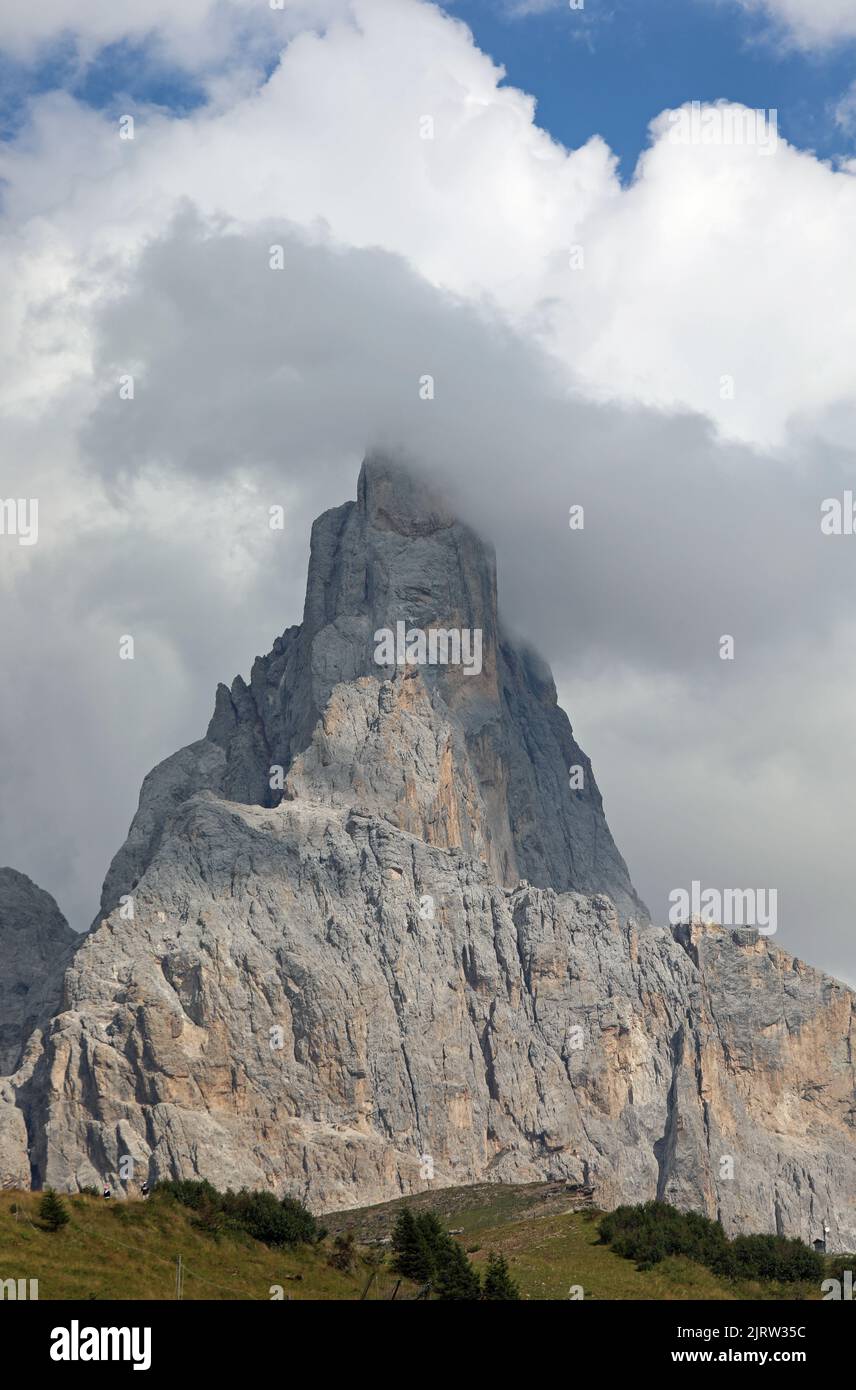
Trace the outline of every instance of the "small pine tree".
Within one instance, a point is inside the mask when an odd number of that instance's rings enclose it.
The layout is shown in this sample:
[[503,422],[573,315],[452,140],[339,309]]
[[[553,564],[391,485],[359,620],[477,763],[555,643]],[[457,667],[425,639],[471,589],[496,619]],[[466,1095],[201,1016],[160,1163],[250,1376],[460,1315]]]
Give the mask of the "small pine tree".
[[428,1210],[420,1213],[415,1219],[415,1223],[423,1244],[429,1255],[432,1267],[436,1269],[437,1263],[448,1245],[450,1238],[435,1212]]
[[503,1255],[495,1253],[490,1253],[483,1285],[482,1299],[497,1301],[519,1301],[521,1297],[519,1287],[511,1277],[507,1261]]
[[448,1238],[448,1243],[440,1258],[435,1290],[438,1298],[443,1301],[471,1301],[480,1299],[481,1289],[479,1275],[468,1259],[463,1249],[455,1240]]
[[426,1240],[421,1221],[415,1218],[410,1208],[404,1207],[398,1216],[392,1238],[392,1245],[395,1256],[393,1266],[395,1272],[418,1283],[425,1283],[431,1280],[434,1272],[434,1263],[433,1254]]
[[49,1188],[45,1193],[40,1203],[39,1210],[40,1219],[48,1231],[56,1232],[68,1223],[70,1219],[68,1211],[54,1190]]

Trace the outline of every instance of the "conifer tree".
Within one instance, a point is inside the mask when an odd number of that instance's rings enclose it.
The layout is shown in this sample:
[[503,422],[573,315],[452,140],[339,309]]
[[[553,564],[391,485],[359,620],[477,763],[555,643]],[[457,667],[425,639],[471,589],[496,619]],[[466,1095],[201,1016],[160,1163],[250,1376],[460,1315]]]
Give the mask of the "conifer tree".
[[42,1222],[49,1231],[53,1232],[57,1231],[67,1224],[70,1219],[68,1211],[53,1189],[48,1188],[45,1193],[39,1205],[39,1216]]
[[468,1259],[462,1247],[453,1238],[448,1238],[448,1244],[441,1257],[435,1288],[437,1296],[441,1301],[471,1301],[479,1299],[481,1291],[479,1275]]
[[394,1255],[393,1270],[405,1277],[422,1284],[430,1281],[434,1273],[434,1260],[420,1225],[408,1206],[399,1213],[394,1230],[392,1240]]
[[519,1288],[511,1277],[507,1261],[502,1254],[491,1253],[488,1259],[487,1268],[484,1280],[482,1297],[486,1300],[497,1301],[519,1301],[521,1297]]
[[439,1261],[451,1240],[435,1212],[429,1210],[418,1214],[415,1219],[416,1225],[421,1241],[423,1249],[427,1251],[433,1273],[436,1273]]

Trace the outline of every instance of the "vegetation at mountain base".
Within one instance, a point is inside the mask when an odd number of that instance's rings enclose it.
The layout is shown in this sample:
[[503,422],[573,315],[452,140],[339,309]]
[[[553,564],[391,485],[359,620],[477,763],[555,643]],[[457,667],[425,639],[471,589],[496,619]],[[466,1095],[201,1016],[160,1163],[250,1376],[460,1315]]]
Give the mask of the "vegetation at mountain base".
[[229,1190],[222,1194],[208,1181],[184,1180],[158,1183],[152,1194],[160,1201],[171,1198],[194,1212],[194,1224],[218,1238],[227,1230],[242,1230],[255,1239],[275,1247],[317,1242],[325,1234],[313,1216],[299,1200],[288,1196],[278,1199],[272,1192],[243,1190],[237,1193]]
[[[821,1298],[821,1279],[856,1265],[844,1255],[824,1257],[773,1237],[743,1237],[724,1243],[704,1218],[685,1219],[668,1207],[661,1217],[633,1218],[628,1207],[606,1215],[569,1197],[564,1184],[482,1185],[429,1191],[377,1206],[324,1215],[327,1233],[299,1202],[257,1193],[222,1193],[205,1183],[161,1184],[146,1201],[83,1195],[56,1196],[70,1220],[49,1231],[41,1212],[49,1193],[0,1191],[0,1279],[39,1279],[39,1299],[173,1299],[177,1258],[182,1257],[185,1299],[205,1300],[503,1300],[793,1300]],[[669,1233],[669,1251],[660,1247],[651,1230]],[[611,1241],[626,1242],[620,1254]],[[723,1261],[716,1271],[707,1260]]]
[[600,1239],[618,1254],[635,1262],[640,1270],[650,1269],[668,1256],[686,1256],[724,1278],[734,1279],[744,1278],[788,1284],[822,1279],[826,1267],[823,1256],[798,1239],[768,1234],[750,1234],[728,1239],[720,1223],[695,1212],[682,1212],[661,1201],[650,1201],[642,1204],[621,1206],[603,1217],[600,1223]]

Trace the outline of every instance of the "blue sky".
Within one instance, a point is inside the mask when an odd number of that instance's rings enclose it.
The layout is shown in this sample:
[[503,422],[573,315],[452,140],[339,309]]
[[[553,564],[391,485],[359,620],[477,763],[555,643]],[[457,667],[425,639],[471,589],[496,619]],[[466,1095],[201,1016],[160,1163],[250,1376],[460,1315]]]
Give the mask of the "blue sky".
[[0,138],[13,138],[27,117],[27,99],[54,90],[70,91],[78,100],[97,109],[112,109],[138,103],[162,107],[174,115],[180,116],[203,104],[206,99],[204,88],[197,79],[166,59],[152,43],[123,40],[103,47],[84,66],[78,62],[74,42],[70,39],[53,43],[37,64],[24,64],[0,52]]
[[692,100],[709,101],[723,98],[757,108],[778,109],[780,131],[790,142],[826,158],[852,153],[853,142],[835,121],[834,109],[855,76],[856,44],[836,45],[824,54],[789,51],[770,37],[766,28],[731,4],[694,0],[590,0],[581,13],[564,6],[514,19],[496,0],[460,0],[448,9],[468,22],[480,47],[506,68],[509,82],[538,97],[538,122],[567,146],[577,146],[597,131],[620,156],[622,177],[628,178],[645,143],[648,122],[660,111]]

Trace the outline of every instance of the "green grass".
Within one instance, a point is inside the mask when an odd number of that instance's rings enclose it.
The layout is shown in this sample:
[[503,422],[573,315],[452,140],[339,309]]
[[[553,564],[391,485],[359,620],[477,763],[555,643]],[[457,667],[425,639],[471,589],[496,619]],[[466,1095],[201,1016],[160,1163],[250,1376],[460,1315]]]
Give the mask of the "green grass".
[[[328,1265],[329,1241],[326,1247],[300,1246],[279,1252],[238,1234],[215,1239],[192,1227],[192,1213],[170,1201],[105,1202],[100,1197],[63,1197],[72,1221],[55,1234],[41,1230],[38,1217],[39,1193],[0,1192],[0,1278],[38,1278],[40,1300],[80,1299],[161,1300],[175,1298],[176,1259],[180,1253],[185,1268],[184,1298],[190,1300],[270,1299],[270,1286],[280,1284],[287,1299],[358,1299],[370,1272],[362,1262],[352,1276],[337,1272]],[[383,1293],[391,1278],[385,1274],[369,1295]]]
[[398,1210],[404,1205],[435,1208],[450,1228],[463,1231],[459,1238],[477,1266],[484,1264],[491,1249],[504,1253],[524,1298],[535,1300],[569,1299],[572,1286],[583,1287],[585,1300],[779,1300],[820,1299],[820,1288],[814,1285],[776,1285],[752,1281],[733,1282],[720,1279],[704,1267],[684,1257],[669,1257],[650,1270],[643,1271],[599,1242],[599,1211],[578,1208],[560,1184],[534,1184],[517,1186],[485,1185],[427,1193],[355,1212],[338,1213],[323,1219],[332,1231],[353,1229],[357,1238],[381,1239],[391,1232]]
[[[470,1247],[478,1241],[481,1248],[472,1257],[477,1266],[492,1248],[504,1253],[525,1298],[540,1299],[569,1299],[571,1286],[581,1286],[586,1300],[730,1300],[742,1298],[794,1298],[794,1287],[753,1284],[734,1285],[719,1279],[704,1267],[684,1257],[669,1257],[649,1270],[639,1271],[634,1264],[599,1243],[597,1213],[575,1213],[543,1218],[531,1218],[493,1227],[482,1225],[462,1237]],[[819,1296],[819,1290],[811,1289],[812,1296]]]
[[[237,1233],[215,1239],[193,1227],[191,1212],[168,1199],[106,1203],[98,1197],[63,1197],[72,1221],[56,1234],[41,1229],[38,1217],[39,1193],[0,1192],[0,1278],[38,1278],[40,1299],[89,1299],[155,1300],[175,1298],[175,1261],[180,1253],[185,1267],[184,1299],[269,1299],[271,1285],[282,1285],[285,1297],[295,1300],[356,1300],[362,1295],[371,1274],[371,1259],[386,1250],[387,1263],[369,1287],[368,1300],[389,1299],[398,1281],[389,1269],[388,1240],[399,1208],[407,1204],[436,1210],[447,1228],[461,1231],[459,1239],[477,1266],[484,1264],[491,1249],[503,1252],[526,1300],[568,1299],[571,1286],[582,1286],[586,1300],[648,1300],[819,1299],[819,1287],[727,1282],[686,1258],[675,1256],[644,1272],[597,1241],[599,1212],[580,1208],[559,1184],[535,1184],[518,1186],[488,1185],[435,1191],[369,1208],[322,1217],[331,1234],[322,1244],[276,1251]],[[353,1274],[338,1272],[327,1263],[334,1234],[352,1229],[360,1253]],[[404,1284],[397,1297],[413,1297],[414,1287]]]

